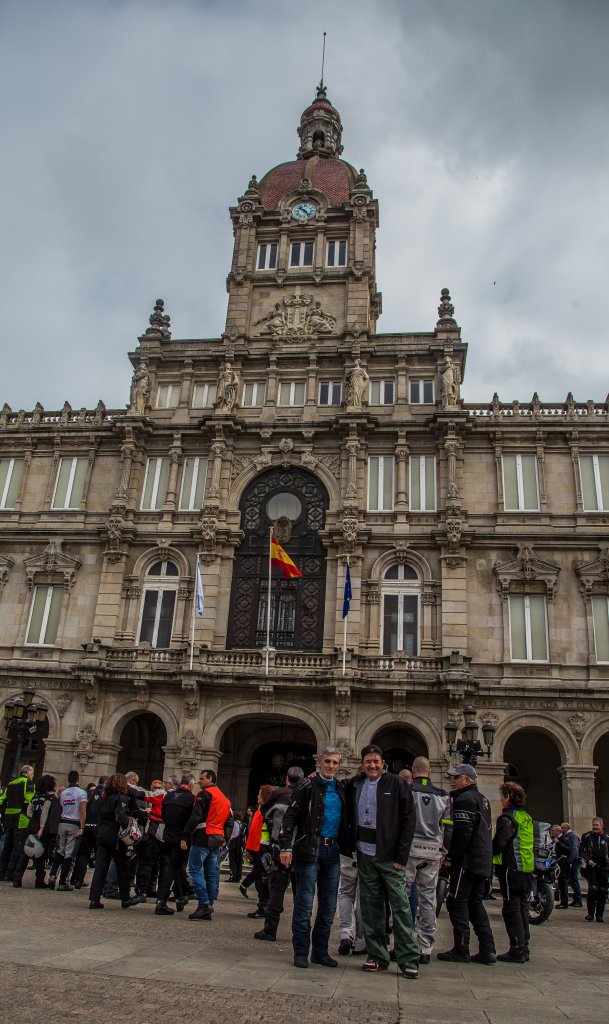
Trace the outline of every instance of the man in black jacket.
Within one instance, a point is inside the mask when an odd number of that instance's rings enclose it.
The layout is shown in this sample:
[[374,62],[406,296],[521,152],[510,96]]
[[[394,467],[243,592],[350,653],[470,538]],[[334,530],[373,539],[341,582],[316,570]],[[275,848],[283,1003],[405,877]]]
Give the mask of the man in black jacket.
[[[450,866],[450,880],[447,907],[453,928],[454,940],[453,949],[437,954],[439,960],[462,963],[471,961],[490,965],[496,963],[495,942],[483,900],[487,883],[492,873],[492,824],[490,804],[484,795],[479,792],[476,784],[477,774],[473,766],[461,763],[447,773],[451,781],[453,830],[447,860]],[[479,942],[479,952],[469,957],[470,921]]]
[[[338,967],[338,962],[328,955],[328,947],[330,932],[336,908],[340,869],[340,848],[347,852],[347,841],[344,787],[335,777],[340,765],[341,755],[337,748],[327,747],[318,755],[316,776],[306,780],[294,790],[292,800],[283,817],[279,840],[281,865],[289,870],[293,859],[296,878],[296,894],[294,900],[292,927],[294,967],[308,968],[308,954],[311,947],[311,962],[326,967]],[[318,906],[314,927],[311,933],[311,919],[316,889]]]
[[555,852],[560,868],[560,872],[558,880],[561,900],[556,909],[569,909],[568,894],[569,883],[572,887],[574,899],[571,905],[575,907],[582,907],[583,903],[579,879],[579,865],[580,861],[579,840],[568,822],[563,822],[560,827],[562,831],[556,840]]
[[586,921],[596,921],[603,924],[604,912],[607,899],[609,872],[609,836],[604,833],[604,826],[603,819],[597,817],[592,819],[592,829],[581,837],[580,854],[585,863],[585,871],[588,884]]
[[79,889],[84,885],[87,868],[92,854],[96,847],[98,822],[104,786],[107,776],[101,776],[96,787],[91,793],[87,802],[84,832],[79,845],[74,869],[72,874],[71,883],[75,889]]
[[275,789],[266,802],[260,806],[260,811],[269,828],[271,843],[269,855],[272,859],[272,869],[269,873],[269,897],[265,907],[265,926],[254,935],[257,940],[275,941],[279,921],[284,908],[284,895],[291,876],[291,869],[282,867],[278,842],[284,815],[293,798],[294,789],[304,780],[303,770],[298,765],[288,768],[284,787]]
[[191,773],[183,773],[178,788],[166,794],[161,805],[161,815],[165,827],[163,835],[163,850],[161,856],[160,875],[155,914],[161,916],[171,916],[175,912],[166,905],[173,884],[177,910],[182,911],[186,903],[182,889],[181,871],[187,855],[181,844],[185,840],[184,831],[190,818],[195,800],[193,790],[195,779]]
[[363,929],[368,957],[361,969],[367,972],[387,971],[390,961],[386,940],[385,893],[388,897],[392,913],[396,960],[403,977],[409,981],[418,978],[419,948],[413,929],[405,872],[416,823],[416,813],[410,788],[403,778],[387,772],[380,747],[371,744],[362,749],[362,771],[346,783],[347,814],[351,849],[357,851],[357,859]]

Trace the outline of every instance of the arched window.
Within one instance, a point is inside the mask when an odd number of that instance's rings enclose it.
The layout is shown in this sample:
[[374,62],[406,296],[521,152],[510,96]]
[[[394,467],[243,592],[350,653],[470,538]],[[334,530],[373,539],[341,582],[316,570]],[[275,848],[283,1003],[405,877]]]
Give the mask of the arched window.
[[382,589],[381,648],[383,655],[403,654],[407,656],[417,656],[420,651],[419,623],[420,581],[417,573],[411,566],[395,564],[387,569],[383,577]]
[[170,646],[175,610],[179,571],[173,561],[156,561],[147,572],[144,586],[139,637],[139,643],[146,642],[153,647],[166,648]]

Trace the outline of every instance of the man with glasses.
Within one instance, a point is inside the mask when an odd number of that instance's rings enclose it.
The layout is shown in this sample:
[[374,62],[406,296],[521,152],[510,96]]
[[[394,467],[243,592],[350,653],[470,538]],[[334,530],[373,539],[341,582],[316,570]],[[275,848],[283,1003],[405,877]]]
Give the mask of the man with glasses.
[[[338,962],[329,955],[328,948],[330,933],[336,909],[340,870],[340,848],[346,849],[347,840],[344,790],[341,782],[335,778],[341,762],[341,753],[336,747],[326,747],[318,756],[316,774],[295,788],[291,802],[283,817],[279,839],[281,865],[288,870],[293,860],[296,882],[292,924],[292,935],[295,967],[308,968],[311,948],[311,963],[326,967],[338,967]],[[314,925],[311,932],[311,918],[316,890],[318,907]]]

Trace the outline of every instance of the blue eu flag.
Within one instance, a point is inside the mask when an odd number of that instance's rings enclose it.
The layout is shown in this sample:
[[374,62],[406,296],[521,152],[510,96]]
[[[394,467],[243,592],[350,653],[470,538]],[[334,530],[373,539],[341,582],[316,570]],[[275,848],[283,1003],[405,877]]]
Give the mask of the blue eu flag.
[[344,619],[349,613],[350,607],[350,603],[352,596],[352,592],[350,572],[350,567],[347,562],[344,591],[343,610],[342,615]]

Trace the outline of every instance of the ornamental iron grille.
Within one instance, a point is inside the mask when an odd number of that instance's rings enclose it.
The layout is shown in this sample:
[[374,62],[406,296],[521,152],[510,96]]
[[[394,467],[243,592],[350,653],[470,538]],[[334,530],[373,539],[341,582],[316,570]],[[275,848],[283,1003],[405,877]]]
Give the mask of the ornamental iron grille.
[[271,587],[270,646],[277,649],[321,651],[323,643],[326,568],[325,551],[320,538],[329,502],[328,494],[322,483],[311,474],[299,468],[274,468],[256,478],[245,491],[240,503],[241,523],[245,536],[236,554],[231,593],[227,648],[261,648],[266,646],[266,625],[268,594],[269,533],[272,525],[276,538],[302,573],[302,579],[285,580],[280,570],[272,568]]

